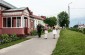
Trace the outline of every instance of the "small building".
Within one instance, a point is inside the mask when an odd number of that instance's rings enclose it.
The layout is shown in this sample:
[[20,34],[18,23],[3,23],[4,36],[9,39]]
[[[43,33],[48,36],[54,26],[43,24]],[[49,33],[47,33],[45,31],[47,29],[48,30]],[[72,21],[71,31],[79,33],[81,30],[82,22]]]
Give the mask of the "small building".
[[78,24],[78,28],[85,28],[85,25],[83,24],[79,25]]

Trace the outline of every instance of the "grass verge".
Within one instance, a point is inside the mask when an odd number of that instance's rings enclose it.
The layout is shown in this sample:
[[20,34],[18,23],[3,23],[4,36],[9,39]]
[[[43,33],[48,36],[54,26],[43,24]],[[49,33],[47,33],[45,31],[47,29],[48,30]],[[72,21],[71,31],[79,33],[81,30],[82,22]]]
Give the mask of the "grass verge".
[[60,33],[60,37],[54,50],[52,54],[53,55],[85,55],[85,34],[82,34],[82,33],[69,30],[62,30]]
[[8,43],[0,45],[0,49],[8,47],[19,43],[25,41],[29,39],[30,38],[25,38],[21,39]]

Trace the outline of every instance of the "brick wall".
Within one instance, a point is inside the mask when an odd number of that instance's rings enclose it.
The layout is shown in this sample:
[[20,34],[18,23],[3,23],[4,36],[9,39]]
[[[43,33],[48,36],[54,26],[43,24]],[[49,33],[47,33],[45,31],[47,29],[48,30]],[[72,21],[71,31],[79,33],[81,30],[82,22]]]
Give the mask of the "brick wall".
[[2,28],[2,14],[0,9],[0,28]]
[[3,28],[2,31],[3,29],[2,34],[26,34],[24,32],[24,28]]
[[2,34],[2,18],[1,9],[0,12],[0,34]]

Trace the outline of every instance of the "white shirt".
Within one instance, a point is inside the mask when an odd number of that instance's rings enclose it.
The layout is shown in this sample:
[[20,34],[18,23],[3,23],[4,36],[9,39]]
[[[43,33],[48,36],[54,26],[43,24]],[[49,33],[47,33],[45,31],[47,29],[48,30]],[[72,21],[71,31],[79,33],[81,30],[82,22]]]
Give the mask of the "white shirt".
[[45,30],[45,33],[48,33],[48,30]]
[[53,31],[53,34],[57,34],[57,30],[55,28]]

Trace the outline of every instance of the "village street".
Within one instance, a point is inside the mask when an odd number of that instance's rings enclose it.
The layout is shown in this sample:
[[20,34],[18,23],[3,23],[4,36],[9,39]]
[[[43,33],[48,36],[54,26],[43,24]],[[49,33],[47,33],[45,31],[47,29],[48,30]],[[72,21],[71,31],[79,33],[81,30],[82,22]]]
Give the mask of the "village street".
[[53,35],[52,32],[48,34],[48,39],[44,39],[44,37],[43,39],[44,35],[42,35],[42,38],[39,38],[35,37],[31,39],[18,44],[5,48],[0,50],[0,55],[51,55],[51,54],[54,49],[56,45],[56,43],[59,37],[59,32],[60,32],[58,29],[58,36],[57,34],[56,39],[53,39]]

